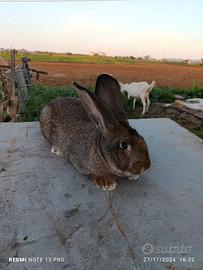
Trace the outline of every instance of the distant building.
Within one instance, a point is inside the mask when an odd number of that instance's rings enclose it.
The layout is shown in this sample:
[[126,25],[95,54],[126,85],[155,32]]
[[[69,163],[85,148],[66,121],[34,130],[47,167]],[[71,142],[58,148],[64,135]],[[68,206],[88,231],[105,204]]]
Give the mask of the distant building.
[[185,59],[177,58],[163,58],[162,61],[172,63],[177,63],[186,62],[186,60]]
[[189,59],[188,62],[188,64],[203,64],[203,59],[199,60],[195,60]]

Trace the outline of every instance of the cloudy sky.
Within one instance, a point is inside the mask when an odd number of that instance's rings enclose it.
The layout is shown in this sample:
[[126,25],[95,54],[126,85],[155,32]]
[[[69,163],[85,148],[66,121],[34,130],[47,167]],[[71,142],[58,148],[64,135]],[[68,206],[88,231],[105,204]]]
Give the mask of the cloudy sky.
[[157,58],[167,57],[200,59],[203,55],[203,18],[202,14],[203,6],[203,0],[135,0],[127,1],[79,1],[57,2],[48,3],[46,2],[28,2],[24,3],[6,2],[0,2],[0,47],[13,47],[18,49],[23,48],[31,50],[47,50],[61,52],[74,52],[85,53],[102,51],[110,55],[132,55],[137,56],[150,55]]

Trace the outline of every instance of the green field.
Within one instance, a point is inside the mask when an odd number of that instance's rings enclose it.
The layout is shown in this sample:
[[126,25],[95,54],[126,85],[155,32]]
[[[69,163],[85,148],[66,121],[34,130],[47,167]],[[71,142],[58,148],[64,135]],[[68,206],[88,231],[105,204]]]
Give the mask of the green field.
[[[157,61],[149,61],[148,59],[144,59],[140,57],[128,56],[118,56],[112,57],[114,56],[98,55],[96,52],[94,55],[80,54],[74,54],[69,52],[65,53],[45,52],[21,52],[16,50],[16,61],[21,61],[19,60],[23,57],[27,57],[31,59],[32,61],[41,62],[57,62],[78,63],[84,63],[88,64],[92,63],[97,64],[133,64],[143,62],[152,63],[152,64],[156,62]],[[10,58],[10,52],[11,51],[7,50],[3,52],[0,52],[0,58],[2,58],[9,62]],[[167,63],[171,64],[182,65],[187,65],[187,62],[183,60],[182,62],[167,62]],[[159,61],[159,63],[162,63],[162,61]],[[199,65],[194,65],[197,66]]]
[[[50,101],[58,97],[62,96],[66,96],[77,97],[77,93],[71,86],[67,87],[54,87],[38,85],[33,85],[30,90],[29,95],[29,99],[27,103],[27,111],[21,114],[22,121],[38,121],[39,119],[40,113],[43,107]],[[175,101],[174,95],[177,94],[184,96],[186,98],[191,98],[196,97],[203,98],[203,88],[193,87],[195,88],[185,90],[181,89],[163,88],[154,88],[150,96],[151,103],[163,102],[164,103],[171,103]],[[132,107],[133,99],[128,97],[126,92],[123,96],[123,101],[125,109],[129,118],[139,118],[140,116],[133,111],[132,112]],[[200,129],[196,130],[192,130],[195,134],[203,139],[203,131],[201,127]],[[142,107],[141,101],[140,103],[139,99],[136,103],[136,107]],[[88,89],[93,92],[95,88],[91,87]]]
[[[124,57],[118,56],[113,57],[111,56],[103,56],[95,54],[95,55],[76,54],[68,53],[62,53],[42,52],[32,53],[28,52],[20,53],[17,50],[16,55],[16,59],[17,61],[21,59],[21,57],[26,57],[31,58],[32,61],[47,62],[58,62],[79,63],[88,63],[103,64],[112,63],[110,64],[125,63],[132,64],[139,60],[140,59],[136,59],[132,56],[128,56]],[[10,57],[10,51],[6,51],[4,52],[0,52],[0,57],[2,57],[7,61],[9,61]]]
[[[35,121],[39,119],[39,115],[42,108],[50,101],[60,96],[77,96],[76,92],[71,86],[65,87],[54,87],[39,85],[33,85],[30,90],[29,95],[29,100],[27,106],[28,112],[24,116],[24,121]],[[175,101],[174,95],[177,94],[184,96],[186,98],[203,98],[203,88],[194,87],[192,89],[164,88],[154,88],[150,96],[150,100],[152,103],[161,102],[167,103],[171,103]],[[132,107],[133,99],[128,97],[126,92],[123,96],[123,100],[126,112],[132,112]],[[140,100],[136,101],[137,106],[141,105]],[[89,90],[94,91],[94,87],[90,87]],[[132,114],[132,118],[137,116]]]

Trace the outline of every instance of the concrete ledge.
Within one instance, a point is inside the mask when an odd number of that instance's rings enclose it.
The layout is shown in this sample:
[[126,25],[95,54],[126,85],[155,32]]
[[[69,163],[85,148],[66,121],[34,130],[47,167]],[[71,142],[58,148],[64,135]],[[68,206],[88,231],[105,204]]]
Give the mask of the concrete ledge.
[[[50,147],[41,134],[38,123],[0,123],[0,240],[0,268],[12,270],[32,269],[55,270],[65,269],[80,270],[124,270],[139,269],[143,270],[176,269],[202,269],[203,265],[203,169],[203,141],[169,119],[146,119],[144,120],[130,120],[131,124],[145,137],[149,146],[152,162],[152,168],[143,175],[139,181],[133,182],[124,179],[119,181],[117,190],[110,192],[99,191],[88,178],[78,174],[69,163],[50,153]],[[177,262],[144,262],[145,257],[161,258],[168,257],[175,257]],[[167,247],[179,247],[179,252],[182,245],[188,246],[186,252],[179,253],[171,249],[169,254],[164,253]],[[27,258],[26,262],[9,262],[8,257],[16,257]],[[43,262],[28,263],[28,258],[43,257]],[[194,262],[180,262],[180,257],[195,257]],[[53,262],[54,257],[63,257],[65,262]],[[52,263],[46,262],[47,257],[52,258]],[[167,268],[169,265],[176,268]]]

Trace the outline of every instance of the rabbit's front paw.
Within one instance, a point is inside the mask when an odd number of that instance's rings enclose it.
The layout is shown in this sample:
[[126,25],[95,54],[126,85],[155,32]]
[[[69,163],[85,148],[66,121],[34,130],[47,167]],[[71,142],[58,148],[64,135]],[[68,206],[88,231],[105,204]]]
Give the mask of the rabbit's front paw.
[[59,148],[58,148],[54,146],[52,146],[51,151],[51,153],[55,153],[57,155],[62,156],[62,153]]
[[115,189],[117,185],[118,184],[114,181],[115,179],[115,177],[109,176],[110,177],[106,176],[108,177],[102,176],[92,176],[92,180],[93,180],[97,187],[105,191],[110,191]]
[[138,180],[139,179],[139,175],[131,175],[133,176],[129,176],[128,179],[132,181],[134,180]]

